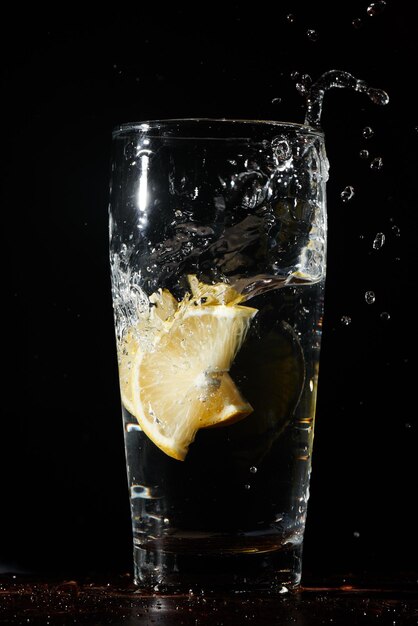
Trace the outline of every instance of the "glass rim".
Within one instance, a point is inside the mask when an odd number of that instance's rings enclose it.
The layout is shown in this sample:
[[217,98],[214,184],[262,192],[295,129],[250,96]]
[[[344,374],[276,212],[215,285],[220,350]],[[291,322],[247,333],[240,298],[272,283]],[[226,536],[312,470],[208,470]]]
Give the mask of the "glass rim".
[[[173,118],[149,120],[119,124],[113,128],[112,135],[114,138],[120,135],[133,131],[141,131],[145,133],[154,130],[163,131],[177,128],[181,125],[187,125],[188,124],[203,127],[207,126],[209,132],[211,125],[219,124],[221,126],[228,127],[237,129],[240,126],[249,128],[251,126],[258,129],[271,127],[276,127],[289,130],[301,131],[307,135],[313,135],[318,137],[324,139],[324,134],[322,130],[302,123],[288,122],[273,120],[244,119],[234,118],[203,118]],[[180,135],[182,134],[172,136],[173,138],[196,139],[222,139],[226,140],[231,139],[237,140],[242,139],[251,139],[251,137],[243,137],[235,135],[230,136],[226,135],[219,137],[204,136],[200,135],[195,137],[189,134]]]

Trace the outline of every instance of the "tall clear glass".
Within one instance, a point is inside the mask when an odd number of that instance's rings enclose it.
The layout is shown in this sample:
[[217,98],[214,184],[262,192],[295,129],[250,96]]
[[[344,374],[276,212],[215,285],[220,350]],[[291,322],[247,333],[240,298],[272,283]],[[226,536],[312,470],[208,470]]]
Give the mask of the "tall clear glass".
[[326,242],[326,210],[325,191],[328,169],[322,132],[303,125],[265,121],[188,119],[155,121],[122,125],[114,130],[110,216],[110,255],[122,409],[133,532],[135,581],[143,587],[163,590],[220,589],[280,591],[300,584],[301,560],[309,487],[324,294]]

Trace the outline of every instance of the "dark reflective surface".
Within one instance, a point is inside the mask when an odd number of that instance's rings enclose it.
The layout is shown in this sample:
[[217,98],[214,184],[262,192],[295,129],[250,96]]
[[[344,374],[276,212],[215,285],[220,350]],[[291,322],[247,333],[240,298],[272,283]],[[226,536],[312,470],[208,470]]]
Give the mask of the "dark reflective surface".
[[367,578],[353,580],[348,576],[325,580],[310,580],[298,591],[278,596],[218,595],[207,593],[184,595],[167,595],[144,593],[134,587],[129,576],[122,576],[110,581],[63,581],[29,580],[19,576],[4,576],[0,583],[0,624],[25,624],[44,625],[73,624],[134,626],[139,624],[172,625],[204,625],[218,626],[240,624],[287,624],[297,626],[315,626],[320,624],[353,625],[379,624],[385,626],[417,624],[418,614],[418,590],[416,576],[411,573],[387,580]]

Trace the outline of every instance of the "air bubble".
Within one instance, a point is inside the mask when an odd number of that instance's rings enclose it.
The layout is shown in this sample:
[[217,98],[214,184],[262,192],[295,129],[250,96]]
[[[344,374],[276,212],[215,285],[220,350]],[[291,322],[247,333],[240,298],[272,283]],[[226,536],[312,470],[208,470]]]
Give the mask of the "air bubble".
[[291,155],[291,150],[288,142],[284,137],[279,136],[274,138],[271,143],[272,148],[277,161],[282,162],[287,160]]
[[380,315],[380,318],[384,321],[389,321],[391,316],[390,317],[390,313],[386,312],[382,312]]
[[386,2],[383,0],[378,0],[378,1],[371,3],[367,8],[367,14],[371,17],[373,17],[382,13],[386,7]]
[[365,300],[367,304],[372,304],[374,303],[376,299],[375,294],[373,291],[366,291],[365,294]]
[[365,159],[369,158],[369,151],[365,149],[364,149],[359,152],[359,155],[361,159]]
[[348,326],[351,322],[352,321],[351,317],[347,315],[343,315],[341,318],[341,321],[343,325]]
[[351,200],[354,196],[355,195],[354,188],[351,186],[347,186],[341,193],[340,195],[343,202],[347,202]]
[[381,157],[377,157],[373,159],[370,164],[370,168],[375,171],[378,171],[382,169],[383,165],[383,160]]
[[385,234],[380,232],[376,234],[376,235],[373,242],[373,248],[377,250],[381,248],[384,245],[385,241]]
[[307,33],[307,37],[313,42],[315,42],[318,40],[319,36],[317,31],[313,29],[308,29],[306,35]]
[[370,126],[368,126],[364,128],[362,132],[363,137],[367,139],[372,137],[374,135],[374,131],[373,130]]

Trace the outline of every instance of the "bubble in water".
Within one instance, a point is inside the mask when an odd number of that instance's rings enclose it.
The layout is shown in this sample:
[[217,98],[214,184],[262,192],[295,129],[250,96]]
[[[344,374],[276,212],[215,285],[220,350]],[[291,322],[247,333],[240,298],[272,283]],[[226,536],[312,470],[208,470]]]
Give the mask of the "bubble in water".
[[365,300],[367,304],[372,304],[375,302],[376,296],[375,298],[375,293],[372,291],[366,291],[365,294]]
[[309,38],[312,42],[316,42],[317,41],[319,37],[318,32],[314,29],[308,29],[306,35],[307,33],[308,40]]
[[293,24],[295,20],[295,18],[294,14],[289,13],[286,17],[287,22],[291,24]]
[[348,326],[351,322],[352,320],[350,316],[344,315],[341,318],[341,323],[342,321],[343,325]]
[[371,17],[378,15],[383,12],[386,6],[386,2],[383,0],[378,0],[378,1],[371,3],[367,8],[367,14]]
[[382,312],[380,315],[380,318],[384,321],[389,321],[391,316],[390,317],[390,313],[386,312]]
[[381,248],[384,245],[385,241],[385,237],[384,233],[378,232],[375,237],[373,243],[373,248],[377,250]]
[[356,18],[352,20],[352,26],[357,29],[361,28],[363,25],[363,20],[360,18]]
[[283,136],[278,136],[272,139],[271,146],[275,157],[278,162],[282,162],[287,160],[291,155],[291,150],[288,142]]
[[363,137],[367,139],[372,137],[374,135],[374,131],[373,130],[370,126],[368,126],[364,128],[362,132]]
[[282,98],[278,97],[274,98],[273,98],[271,102],[273,103],[271,104],[280,104],[282,102]]
[[377,157],[373,159],[370,164],[370,168],[375,171],[378,171],[382,169],[383,165],[383,160],[381,157]]
[[347,186],[341,193],[340,195],[343,201],[343,202],[347,202],[351,200],[354,196],[355,195],[354,188],[351,186]]
[[250,468],[250,472],[253,474],[255,474],[256,473],[258,468],[255,466],[251,466]]
[[369,158],[369,151],[365,149],[364,149],[359,152],[359,154],[360,158],[365,159]]

